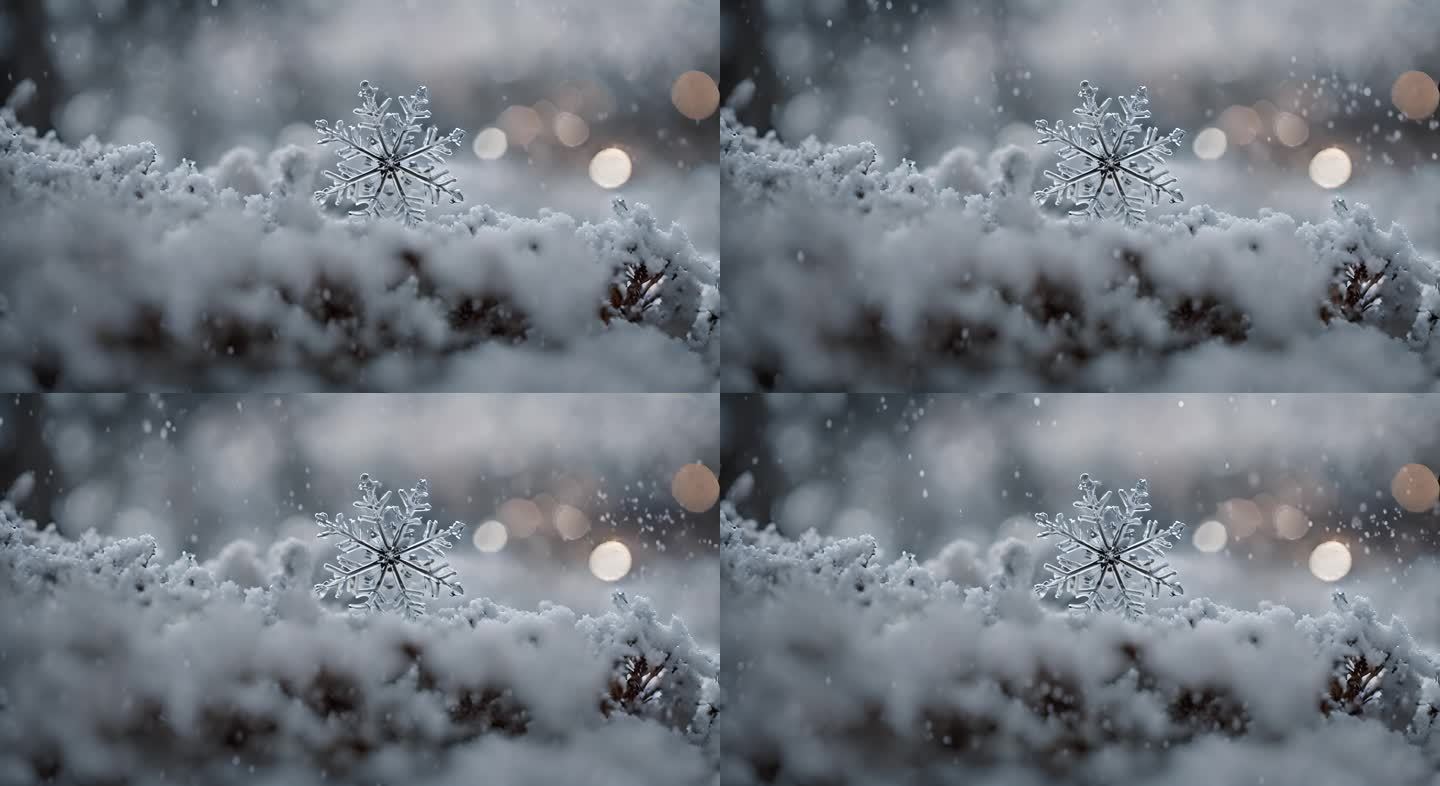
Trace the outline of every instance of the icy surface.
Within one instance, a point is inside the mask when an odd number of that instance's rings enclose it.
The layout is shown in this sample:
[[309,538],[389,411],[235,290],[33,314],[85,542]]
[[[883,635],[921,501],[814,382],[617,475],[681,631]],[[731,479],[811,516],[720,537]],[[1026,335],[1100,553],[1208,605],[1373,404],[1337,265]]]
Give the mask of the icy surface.
[[1053,145],[1061,158],[1055,170],[1043,173],[1052,183],[1034,194],[1036,202],[1075,203],[1071,215],[1098,218],[1119,218],[1130,224],[1144,220],[1146,208],[1159,204],[1165,198],[1175,203],[1184,201],[1174,176],[1165,167],[1165,159],[1173,154],[1185,135],[1179,128],[1160,138],[1156,128],[1141,123],[1151,116],[1146,88],[1140,85],[1136,94],[1119,97],[1119,112],[1108,111],[1112,97],[1097,103],[1098,89],[1083,80],[1078,94],[1082,104],[1073,111],[1079,119],[1069,126],[1062,122],[1036,121],[1041,145]]
[[1078,487],[1082,497],[1072,504],[1078,512],[1073,518],[1043,513],[1035,514],[1041,538],[1055,537],[1059,552],[1055,562],[1044,564],[1051,577],[1034,587],[1038,595],[1075,596],[1070,607],[1095,611],[1120,611],[1133,616],[1144,612],[1146,598],[1158,598],[1163,590],[1176,597],[1184,593],[1164,555],[1183,534],[1184,524],[1177,521],[1163,529],[1157,520],[1145,520],[1142,514],[1150,510],[1147,480],[1142,479],[1131,489],[1118,489],[1119,506],[1110,502],[1112,491],[1096,496],[1100,483],[1083,473]]
[[339,541],[336,562],[323,565],[331,577],[315,586],[316,595],[355,595],[351,608],[378,611],[401,611],[413,617],[424,613],[426,597],[439,598],[443,587],[456,597],[465,594],[444,554],[458,542],[465,524],[457,521],[442,530],[437,519],[425,520],[422,514],[430,510],[428,482],[422,478],[414,488],[398,490],[399,505],[389,504],[392,491],[376,496],[380,483],[363,473],[358,487],[363,496],[352,504],[360,513],[348,519],[342,514],[315,513],[315,519],[321,530],[319,538],[334,537]]
[[422,84],[414,95],[399,97],[400,112],[387,111],[392,98],[377,103],[378,88],[363,80],[358,94],[362,104],[353,111],[361,119],[351,127],[339,120],[332,126],[326,119],[315,122],[321,145],[333,145],[340,157],[337,170],[323,172],[332,184],[314,193],[318,203],[332,200],[338,205],[348,201],[356,204],[351,216],[392,217],[413,225],[424,220],[426,208],[441,203],[442,194],[455,204],[465,199],[455,186],[456,180],[445,168],[445,159],[458,149],[465,133],[457,127],[442,139],[436,126],[423,127],[419,121],[430,118],[428,91]]
[[[232,550],[213,563],[164,559],[149,536],[113,539],[90,534],[71,541],[22,519],[6,501],[0,504],[0,775],[2,783],[249,784],[376,783],[471,784],[477,771],[506,784],[685,784],[713,782],[719,741],[709,728],[720,711],[716,655],[697,646],[680,619],[661,620],[645,598],[617,596],[613,611],[589,617],[551,603],[523,612],[481,599],[422,618],[332,612],[310,592],[313,556],[300,540],[279,541],[264,555]],[[235,582],[255,574],[263,586],[246,588]]]
[[793,540],[743,517],[728,502],[722,514],[726,712],[721,715],[722,775],[725,783],[928,784],[1102,783],[1204,785],[1223,782],[1280,784],[1427,783],[1440,759],[1440,744],[1429,734],[1437,688],[1434,655],[1419,648],[1403,624],[1360,599],[1337,596],[1331,611],[1309,617],[1277,605],[1233,610],[1199,597],[1141,618],[1070,613],[1039,602],[1030,589],[1036,565],[1026,544],[1000,541],[986,554],[959,542],[928,563],[907,555],[892,561],[867,536],[834,539],[808,534]]
[[1024,149],[1003,147],[985,160],[966,149],[956,149],[925,170],[910,162],[887,168],[871,144],[827,145],[810,139],[793,146],[738,124],[728,109],[721,120],[722,210],[727,218],[721,253],[734,262],[723,293],[728,314],[723,333],[726,389],[1217,390],[1428,390],[1434,386],[1439,352],[1429,342],[1435,306],[1435,262],[1420,255],[1400,226],[1385,227],[1366,206],[1337,204],[1332,218],[1305,224],[1282,213],[1262,210],[1254,219],[1228,215],[1201,204],[1133,227],[1114,222],[1080,222],[1044,211],[1027,198],[1038,182],[1034,164]]
[[360,226],[325,214],[311,200],[318,161],[300,147],[281,148],[263,160],[239,148],[203,172],[189,161],[168,169],[150,144],[111,146],[91,140],[72,147],[17,125],[9,110],[0,113],[0,378],[7,389],[231,389],[435,389],[561,391],[714,389],[718,373],[718,346],[709,339],[717,317],[718,260],[698,252],[679,225],[663,226],[645,205],[617,203],[611,219],[591,224],[551,210],[523,219],[481,204],[413,228],[385,220]]

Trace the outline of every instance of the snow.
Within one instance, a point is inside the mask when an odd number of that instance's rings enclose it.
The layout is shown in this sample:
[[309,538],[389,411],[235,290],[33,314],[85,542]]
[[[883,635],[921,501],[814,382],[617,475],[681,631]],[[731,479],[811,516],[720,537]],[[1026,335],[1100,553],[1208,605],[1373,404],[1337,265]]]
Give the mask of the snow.
[[398,217],[412,225],[424,220],[426,208],[440,203],[442,193],[453,203],[464,202],[463,194],[453,187],[456,181],[445,167],[445,159],[459,149],[465,132],[457,127],[441,140],[437,126],[424,127],[417,121],[431,117],[427,87],[420,85],[414,95],[399,97],[401,112],[386,112],[392,98],[377,103],[378,88],[362,80],[359,95],[362,104],[353,112],[362,119],[351,128],[338,120],[333,127],[325,120],[315,121],[322,145],[333,144],[339,153],[338,172],[324,171],[332,184],[315,193],[317,201],[354,202],[356,207],[350,215],[373,217]]
[[[1161,530],[1158,520],[1145,520],[1141,514],[1150,510],[1147,480],[1141,479],[1130,489],[1118,489],[1096,496],[1101,484],[1086,474],[1081,474],[1079,488],[1083,496],[1071,505],[1079,512],[1072,520],[1059,513],[1053,519],[1046,513],[1035,514],[1040,529],[1039,538],[1057,537],[1059,553],[1054,563],[1044,564],[1051,577],[1035,586],[1037,594],[1073,595],[1072,608],[1084,608],[1096,611],[1121,611],[1135,616],[1144,612],[1146,598],[1159,598],[1163,589],[1173,596],[1184,595],[1175,570],[1167,563],[1165,552],[1174,547],[1183,533],[1184,524],[1177,521]],[[1111,493],[1116,493],[1121,505],[1109,504]]]
[[[188,555],[167,563],[150,537],[114,538],[88,533],[73,541],[24,519],[7,500],[0,511],[0,783],[88,782],[228,784],[354,782],[471,783],[477,770],[508,784],[550,784],[583,776],[596,784],[674,784],[712,782],[720,743],[709,727],[721,708],[716,655],[698,646],[678,618],[662,619],[645,598],[617,596],[612,611],[589,616],[546,602],[533,611],[506,608],[481,597],[417,620],[394,614],[349,614],[321,604],[308,587],[314,559],[302,541],[281,540],[262,554],[253,548],[228,548],[217,562],[202,562]],[[627,680],[638,664],[648,664],[642,695]],[[261,587],[244,588],[231,579],[244,573],[265,576]]]
[[722,510],[726,711],[720,716],[724,783],[959,783],[972,784],[1109,783],[1153,784],[1426,782],[1440,758],[1440,745],[1429,735],[1437,693],[1435,655],[1416,644],[1404,625],[1361,598],[1337,595],[1330,610],[1307,616],[1273,603],[1242,611],[1198,597],[1138,619],[1112,613],[1064,612],[1039,602],[1029,588],[1036,558],[1020,540],[1001,540],[983,554],[974,544],[954,545],[934,562],[888,557],[869,536],[831,538],[810,532],[792,539],[741,515],[732,500]]
[[355,595],[351,608],[379,611],[401,611],[410,615],[424,614],[426,597],[439,598],[443,586],[454,598],[465,594],[462,586],[454,580],[457,572],[447,563],[445,554],[461,537],[465,524],[457,521],[441,531],[438,519],[425,520],[420,514],[430,511],[428,481],[422,478],[412,489],[397,489],[400,505],[388,505],[392,491],[376,496],[381,483],[362,473],[358,487],[363,496],[352,504],[361,513],[347,520],[342,512],[333,517],[323,512],[314,515],[322,537],[339,536],[337,561],[323,565],[330,577],[314,587],[319,597]]
[[[1253,218],[1230,215],[1201,204],[1137,227],[1064,219],[1029,203],[1038,175],[1026,149],[1004,146],[986,157],[965,149],[952,150],[927,170],[907,161],[891,168],[869,143],[833,145],[810,139],[791,145],[738,123],[732,107],[721,114],[722,209],[727,223],[721,254],[738,262],[725,282],[725,389],[856,390],[1427,390],[1434,386],[1436,354],[1429,341],[1435,297],[1436,262],[1418,252],[1400,225],[1384,225],[1365,205],[1336,203],[1331,219],[1311,223],[1264,208]],[[821,292],[822,297],[796,298],[796,292]]]
[[[0,378],[9,389],[233,389],[708,390],[718,383],[718,347],[710,339],[718,315],[718,259],[697,251],[680,225],[660,223],[646,204],[617,202],[610,219],[590,223],[544,208],[533,218],[511,216],[481,203],[412,228],[390,221],[355,223],[325,213],[310,200],[319,163],[306,148],[283,147],[263,158],[239,148],[205,171],[188,161],[169,168],[151,144],[107,145],[91,139],[72,147],[19,126],[9,109],[0,115],[0,297]],[[627,297],[636,278],[648,282],[643,303]]]
[[1082,104],[1073,111],[1080,119],[1068,128],[1062,120],[1052,126],[1045,119],[1035,122],[1042,145],[1055,144],[1060,158],[1056,171],[1045,171],[1052,184],[1034,194],[1038,203],[1073,201],[1076,206],[1071,215],[1095,218],[1118,217],[1131,224],[1144,220],[1146,208],[1160,203],[1163,195],[1175,204],[1184,201],[1174,176],[1165,168],[1165,159],[1173,154],[1185,135],[1179,128],[1159,138],[1157,129],[1138,122],[1151,116],[1147,88],[1140,86],[1135,94],[1119,97],[1120,112],[1107,112],[1112,97],[1097,103],[1098,89],[1082,80],[1079,95]]

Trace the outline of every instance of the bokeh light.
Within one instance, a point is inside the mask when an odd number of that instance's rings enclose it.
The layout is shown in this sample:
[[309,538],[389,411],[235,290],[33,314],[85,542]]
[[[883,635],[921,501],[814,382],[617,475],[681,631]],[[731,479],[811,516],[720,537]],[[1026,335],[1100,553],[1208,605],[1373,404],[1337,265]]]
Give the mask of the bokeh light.
[[611,540],[597,545],[591,553],[589,560],[589,566],[592,573],[599,579],[610,582],[618,581],[629,573],[632,565],[632,559],[630,551],[624,544],[618,541]]
[[1331,582],[1337,581],[1347,575],[1351,568],[1352,560],[1349,548],[1344,544],[1334,540],[1321,543],[1312,552],[1309,559],[1309,568],[1314,575],[1324,581]]
[[1289,112],[1278,112],[1274,121],[1275,137],[1284,145],[1290,147],[1296,147],[1304,143],[1309,138],[1309,127],[1305,120],[1299,116]]
[[503,111],[498,120],[498,124],[505,132],[509,141],[520,146],[525,146],[533,142],[543,129],[543,123],[540,114],[532,107],[520,105],[512,105]]
[[1234,105],[1224,110],[1219,117],[1219,126],[1225,133],[1229,141],[1237,145],[1242,146],[1252,143],[1259,135],[1263,127],[1262,120],[1258,112],[1252,107],[1241,105]]
[[1276,507],[1273,516],[1276,532],[1279,537],[1286,540],[1297,540],[1303,537],[1308,531],[1311,525],[1309,520],[1305,513],[1292,505],[1282,504]]
[[718,86],[710,76],[700,71],[687,71],[679,76],[672,85],[671,101],[680,113],[693,120],[702,120],[712,115],[717,109],[720,97]]
[[585,120],[575,114],[565,111],[556,112],[553,122],[555,136],[562,144],[568,147],[577,147],[589,139],[589,127]]
[[497,512],[497,517],[506,527],[511,537],[519,539],[527,538],[536,532],[543,522],[544,517],[538,505],[531,500],[522,498],[514,498],[507,501],[501,505]]
[[489,520],[477,527],[473,535],[473,541],[475,546],[479,551],[487,553],[494,553],[503,549],[508,541],[508,533],[504,524],[495,520]]
[[681,467],[673,476],[671,488],[672,494],[678,503],[687,510],[694,513],[702,513],[714,506],[718,499],[720,492],[719,482],[714,473],[702,463],[692,463]]
[[1211,553],[1220,551],[1226,544],[1228,537],[1225,525],[1215,520],[1209,520],[1202,523],[1194,532],[1193,541],[1196,548],[1202,552]]
[[589,175],[594,182],[603,188],[610,189],[617,188],[625,184],[630,179],[632,172],[632,166],[630,156],[619,148],[609,147],[598,152],[592,159],[589,166]]
[[1207,127],[1197,134],[1193,143],[1194,152],[1197,157],[1204,160],[1214,160],[1220,158],[1227,149],[1227,141],[1225,132],[1219,128]]
[[1229,525],[1229,532],[1237,540],[1247,537],[1258,530],[1263,520],[1263,515],[1258,505],[1252,500],[1241,498],[1235,498],[1223,502],[1219,507],[1219,517]]
[[1402,466],[1393,477],[1391,484],[1391,492],[1397,503],[1407,511],[1419,513],[1431,510],[1440,498],[1440,482],[1432,470],[1425,465],[1412,463]]
[[1347,182],[1351,175],[1352,167],[1350,157],[1341,149],[1337,147],[1330,147],[1318,152],[1312,159],[1309,166],[1309,175],[1314,182],[1324,188],[1331,189],[1336,188]]
[[590,520],[583,511],[571,505],[560,503],[555,507],[553,518],[556,529],[564,540],[574,540],[584,536],[590,529]]
[[1440,104],[1440,91],[1434,79],[1424,72],[1412,70],[1402,73],[1393,84],[1391,92],[1391,99],[1396,108],[1410,119],[1423,119],[1434,113]]
[[472,146],[475,155],[482,160],[494,160],[503,156],[508,148],[508,141],[504,131],[496,127],[488,127],[476,133]]

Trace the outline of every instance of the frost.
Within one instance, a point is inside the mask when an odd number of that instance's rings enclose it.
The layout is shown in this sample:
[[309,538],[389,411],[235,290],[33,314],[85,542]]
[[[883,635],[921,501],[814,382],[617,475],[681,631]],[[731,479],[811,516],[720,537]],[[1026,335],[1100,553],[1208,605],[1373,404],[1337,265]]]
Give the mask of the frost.
[[1144,612],[1146,598],[1158,598],[1165,588],[1175,597],[1184,593],[1180,585],[1174,581],[1176,574],[1164,559],[1164,552],[1173,547],[1186,526],[1178,521],[1162,529],[1157,520],[1145,520],[1141,514],[1150,511],[1148,482],[1141,478],[1133,488],[1118,490],[1120,505],[1110,503],[1111,490],[1097,497],[1099,482],[1082,473],[1078,487],[1083,497],[1072,504],[1079,512],[1073,519],[1059,513],[1053,519],[1045,512],[1034,516],[1041,529],[1039,538],[1055,537],[1060,541],[1057,561],[1044,564],[1052,577],[1034,587],[1037,595],[1075,595],[1071,608],[1098,611],[1121,611],[1134,616]]
[[[720,737],[710,729],[723,705],[716,653],[698,646],[681,620],[661,615],[647,599],[634,596],[591,615],[548,602],[522,611],[480,597],[421,617],[328,610],[312,593],[310,545],[291,539],[266,548],[228,548],[224,560],[166,559],[149,536],[114,539],[90,532],[72,539],[20,517],[10,502],[0,500],[0,783],[203,783],[207,784],[472,783],[476,772],[516,786],[582,782],[669,785],[714,782]],[[247,589],[222,574],[257,574],[264,583]],[[652,675],[638,695],[628,690],[637,671]]]
[[465,524],[457,521],[443,530],[435,519],[425,521],[421,515],[431,509],[427,481],[421,478],[416,487],[398,490],[400,505],[389,504],[392,490],[376,497],[380,483],[363,473],[358,487],[363,496],[352,505],[361,512],[351,520],[338,513],[333,519],[325,512],[314,514],[323,538],[334,536],[340,539],[337,562],[324,564],[332,577],[314,587],[318,596],[349,594],[357,597],[350,608],[377,611],[402,611],[411,616],[425,613],[425,597],[439,598],[443,586],[453,596],[463,595],[463,588],[455,580],[456,573],[445,560],[445,553],[459,538]]
[[1160,203],[1163,195],[1176,204],[1184,200],[1173,177],[1164,166],[1164,159],[1174,153],[1170,145],[1178,145],[1185,134],[1179,128],[1160,138],[1157,129],[1140,123],[1150,117],[1147,88],[1140,86],[1135,95],[1119,97],[1120,112],[1107,111],[1112,98],[1097,103],[1098,89],[1082,80],[1079,93],[1081,105],[1073,111],[1081,119],[1069,126],[1058,120],[1053,126],[1043,119],[1035,122],[1041,145],[1056,144],[1061,159],[1056,171],[1044,171],[1053,184],[1034,193],[1035,201],[1073,202],[1077,205],[1070,215],[1098,218],[1122,218],[1127,224],[1143,221],[1146,208]]
[[454,187],[456,180],[444,167],[445,158],[453,154],[465,135],[458,127],[441,139],[437,126],[424,127],[418,122],[431,117],[427,87],[421,85],[413,96],[399,96],[400,112],[387,112],[392,97],[377,103],[378,88],[363,80],[358,94],[362,104],[353,111],[361,120],[351,127],[338,120],[332,127],[327,120],[315,121],[321,145],[336,145],[341,158],[336,170],[323,173],[333,184],[315,192],[315,201],[354,202],[357,207],[349,213],[353,216],[396,217],[411,225],[424,220],[426,207],[439,204],[443,194],[453,203],[463,202],[463,195]]

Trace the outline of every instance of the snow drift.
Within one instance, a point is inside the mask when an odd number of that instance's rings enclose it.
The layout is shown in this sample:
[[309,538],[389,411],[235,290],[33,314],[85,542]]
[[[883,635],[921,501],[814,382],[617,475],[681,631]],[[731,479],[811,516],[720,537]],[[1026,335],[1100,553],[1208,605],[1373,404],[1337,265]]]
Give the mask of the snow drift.
[[589,224],[555,211],[520,219],[481,204],[410,230],[393,222],[353,223],[324,213],[311,199],[319,162],[304,148],[283,147],[262,160],[247,149],[234,150],[204,172],[188,161],[167,170],[151,144],[110,146],[91,139],[73,147],[18,124],[13,113],[22,89],[0,115],[0,378],[8,389],[279,388],[530,390],[709,390],[717,384],[718,350],[709,339],[717,317],[718,261],[697,251],[679,225],[663,226],[646,206],[616,200],[614,218]]
[[1332,612],[1304,617],[1276,604],[1250,611],[1223,607],[1200,597],[1134,620],[1115,614],[1078,615],[1040,604],[1033,593],[1034,558],[1020,541],[1000,541],[987,554],[968,543],[954,544],[931,562],[886,558],[869,537],[831,539],[809,533],[793,541],[742,516],[727,502],[722,513],[722,571],[726,604],[722,677],[729,703],[719,723],[725,784],[994,784],[1093,783],[1162,784],[1256,783],[1277,784],[1427,783],[1440,759],[1440,737],[1431,733],[1437,695],[1435,656],[1419,649],[1401,621],[1385,618],[1365,600],[1337,595]]
[[1420,255],[1399,226],[1384,228],[1367,207],[1336,201],[1335,217],[1314,225],[1274,211],[1243,219],[1200,205],[1132,229],[1110,221],[1080,222],[1054,216],[1032,204],[1036,165],[1022,148],[1003,148],[986,159],[959,148],[925,171],[908,162],[887,170],[870,144],[832,146],[809,139],[793,147],[738,123],[727,108],[721,127],[722,205],[727,220],[721,254],[734,262],[723,299],[730,314],[723,332],[726,389],[1224,390],[1416,390],[1434,387],[1440,352],[1430,340],[1436,312],[1436,263]]
[[[719,743],[710,726],[720,710],[716,655],[698,648],[679,619],[661,620],[646,599],[617,596],[613,612],[585,617],[555,604],[521,612],[481,599],[416,620],[390,614],[352,615],[321,605],[311,593],[312,556],[300,540],[280,541],[263,558],[248,549],[229,549],[213,563],[162,560],[150,537],[111,539],[90,533],[73,542],[21,518],[9,502],[0,503],[0,781],[7,784],[474,783],[476,777],[511,784],[679,784],[713,782]],[[246,576],[266,577],[260,587],[242,588]]]

